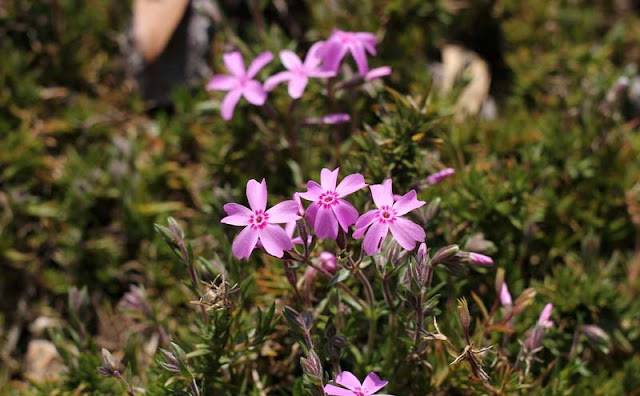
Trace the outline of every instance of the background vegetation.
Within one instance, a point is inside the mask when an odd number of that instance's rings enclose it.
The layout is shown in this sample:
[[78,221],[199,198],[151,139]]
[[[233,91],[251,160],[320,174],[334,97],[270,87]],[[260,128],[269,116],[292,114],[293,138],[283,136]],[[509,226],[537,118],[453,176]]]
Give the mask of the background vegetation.
[[[436,273],[440,299],[435,310],[441,328],[460,349],[463,337],[457,317],[456,298],[466,296],[475,326],[481,327],[484,306],[494,306],[496,269],[503,269],[513,297],[532,286],[538,295],[517,318],[510,349],[513,356],[546,302],[554,303],[553,325],[528,376],[505,373],[489,354],[484,360],[491,384],[503,394],[594,395],[640,394],[640,304],[637,299],[640,269],[640,147],[637,67],[639,59],[640,17],[615,1],[486,2],[410,1],[301,2],[285,16],[271,2],[219,2],[223,19],[213,25],[210,64],[222,73],[221,54],[237,46],[248,59],[265,50],[295,49],[302,53],[313,41],[327,37],[333,29],[376,32],[381,39],[374,65],[392,65],[393,73],[384,83],[399,94],[372,83],[355,96],[338,97],[339,110],[360,115],[343,127],[310,126],[302,131],[296,149],[258,108],[240,104],[232,121],[224,122],[219,115],[220,94],[207,94],[203,87],[176,89],[172,108],[148,112],[126,73],[118,42],[129,20],[129,4],[104,0],[15,1],[0,4],[0,345],[0,389],[8,394],[117,394],[125,391],[121,384],[98,373],[101,347],[109,349],[128,369],[130,383],[154,395],[188,392],[191,374],[208,394],[302,394],[301,351],[281,313],[285,305],[296,307],[296,296],[284,277],[282,263],[263,254],[241,262],[229,254],[236,230],[220,225],[223,203],[242,202],[247,179],[267,179],[271,196],[288,197],[327,166],[362,173],[370,184],[391,176],[398,191],[408,190],[442,167],[455,167],[457,175],[419,193],[426,202],[439,202],[439,215],[427,224],[427,245],[464,244],[473,235],[483,234],[485,251],[495,259],[494,268],[473,269],[465,274]],[[395,365],[411,347],[380,342],[378,359],[358,356],[359,316],[354,313],[341,363],[361,377],[371,370],[390,380],[388,394],[477,394],[489,392],[471,379],[467,366],[448,366],[454,358],[443,352],[421,358],[419,368]],[[455,98],[465,85],[461,82],[450,96],[430,88],[439,47],[448,40],[465,40],[470,31],[488,39],[481,44],[466,42],[493,65],[498,117],[455,120]],[[170,215],[183,227],[199,269],[207,281],[223,271],[239,288],[236,310],[214,313],[215,327],[200,322],[187,268],[154,229],[154,223],[166,225]],[[49,382],[35,381],[25,373],[27,348],[33,339],[48,339],[56,345],[64,369]],[[298,118],[329,111],[320,84],[312,84],[294,113]],[[179,355],[169,341],[189,352],[189,370],[173,373],[162,368],[160,347]],[[144,286],[144,310],[127,309],[120,301],[133,285]],[[283,115],[290,103],[282,88],[267,99]],[[629,88],[613,100],[606,96],[621,76],[629,77]],[[583,325],[599,325],[607,337],[589,337]],[[503,336],[490,333],[484,345],[499,345]],[[319,333],[319,344],[329,349],[331,337]],[[319,328],[329,329],[328,318],[321,316]],[[279,70],[274,61],[262,75]],[[425,108],[413,105],[428,97]],[[355,201],[366,202],[364,192]]]

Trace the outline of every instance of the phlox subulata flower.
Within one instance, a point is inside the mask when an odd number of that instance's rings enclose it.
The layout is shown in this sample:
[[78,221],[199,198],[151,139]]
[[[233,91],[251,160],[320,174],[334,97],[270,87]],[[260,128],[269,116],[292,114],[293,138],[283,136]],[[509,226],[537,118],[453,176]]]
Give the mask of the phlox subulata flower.
[[297,99],[301,97],[308,83],[308,78],[326,78],[335,76],[335,72],[330,70],[323,70],[320,66],[322,59],[318,54],[318,50],[324,45],[324,42],[316,42],[309,50],[305,58],[304,63],[293,51],[287,50],[281,51],[279,55],[283,65],[288,70],[276,74],[268,78],[265,82],[264,86],[267,91],[271,91],[279,84],[288,80],[288,93],[293,99]]
[[273,59],[272,53],[267,51],[262,53],[255,58],[246,71],[243,58],[240,52],[235,51],[223,55],[223,61],[230,75],[225,75],[221,74],[215,75],[211,78],[206,87],[207,90],[217,90],[228,91],[221,105],[221,112],[223,119],[228,120],[232,118],[236,104],[242,96],[252,104],[260,106],[264,104],[267,94],[261,83],[253,78],[261,69]]
[[381,78],[390,75],[392,71],[391,67],[387,66],[381,66],[383,67],[378,67],[370,70],[364,75],[365,81],[369,81]]
[[259,241],[266,252],[276,257],[282,257],[284,252],[292,249],[292,241],[283,228],[275,224],[294,222],[300,218],[298,214],[299,206],[294,200],[282,201],[266,211],[267,197],[267,185],[264,179],[259,183],[253,179],[247,183],[246,194],[250,208],[236,203],[229,203],[223,206],[228,216],[222,219],[221,223],[245,227],[235,239],[232,245],[232,252],[238,259],[248,258]]
[[336,239],[338,235],[338,229],[339,225],[346,233],[349,226],[355,223],[358,217],[358,212],[350,203],[343,199],[346,196],[367,186],[361,174],[352,174],[347,176],[336,186],[339,167],[332,171],[326,168],[321,170],[321,184],[314,181],[309,181],[307,185],[308,192],[298,194],[302,198],[313,202],[307,209],[307,218],[314,229],[317,237],[324,239]]
[[369,70],[367,58],[367,54],[376,55],[376,48],[377,40],[374,34],[369,32],[348,32],[340,30],[334,30],[330,37],[321,48],[319,54],[323,58],[323,69],[338,72],[340,63],[346,54],[350,52],[355,60],[358,70],[361,75],[366,75]]
[[387,394],[377,394],[375,393],[388,384],[389,381],[381,380],[377,374],[373,372],[369,373],[362,383],[350,372],[344,371],[336,376],[335,382],[343,387],[340,387],[330,384],[325,385],[324,390],[327,395],[332,396],[394,396]]
[[424,241],[426,235],[422,227],[402,216],[424,205],[426,203],[417,199],[417,194],[414,189],[394,202],[391,179],[386,179],[382,184],[370,186],[372,197],[377,209],[371,210],[363,214],[355,223],[356,230],[353,234],[354,238],[359,239],[367,232],[364,238],[363,247],[367,255],[374,255],[380,251],[382,243],[390,229],[394,238],[403,249],[411,250],[415,248],[416,243]]

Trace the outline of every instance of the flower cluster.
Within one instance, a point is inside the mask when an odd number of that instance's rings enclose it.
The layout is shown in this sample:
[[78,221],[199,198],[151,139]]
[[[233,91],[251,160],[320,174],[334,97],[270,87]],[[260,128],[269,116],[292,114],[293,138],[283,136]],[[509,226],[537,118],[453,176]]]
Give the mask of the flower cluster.
[[[255,79],[258,72],[274,59],[272,52],[263,52],[254,59],[247,70],[242,55],[237,51],[224,54],[223,62],[229,74],[217,74],[212,77],[206,86],[207,90],[228,91],[221,105],[221,112],[223,119],[230,120],[233,116],[235,107],[242,96],[250,103],[259,106],[264,104],[267,96],[267,92],[275,89],[280,83],[288,82],[288,94],[294,99],[302,97],[310,78],[330,78],[336,76],[340,68],[340,64],[349,52],[354,59],[360,76],[360,82],[383,77],[391,74],[391,67],[385,66],[369,70],[367,55],[376,55],[377,39],[373,33],[365,32],[350,32],[335,30],[326,41],[320,41],[313,44],[308,51],[303,61],[293,51],[287,50],[280,51],[279,58],[286,71],[279,72],[267,78],[263,84]],[[348,115],[341,114],[341,120],[348,120]],[[354,85],[350,82],[344,82],[342,86]]]
[[[305,240],[299,237],[293,239],[296,223],[303,215],[317,238],[324,239],[337,239],[340,231],[348,235],[349,227],[355,224],[354,239],[364,238],[363,247],[367,255],[374,255],[379,252],[389,231],[400,246],[408,250],[414,249],[417,243],[425,241],[425,231],[418,225],[404,216],[410,212],[423,206],[425,202],[417,199],[417,194],[414,189],[395,200],[392,191],[392,182],[389,178],[381,184],[369,186],[373,201],[377,208],[360,215],[357,209],[343,198],[368,186],[361,174],[350,174],[338,183],[339,167],[332,171],[326,168],[321,170],[320,183],[312,180],[308,182],[306,192],[294,194],[294,199],[281,202],[267,210],[267,188],[265,180],[259,183],[255,180],[250,180],[247,184],[246,193],[250,208],[234,203],[229,203],[224,206],[227,216],[222,219],[222,223],[245,227],[235,239],[232,246],[232,253],[238,258],[248,258],[256,246],[263,248],[266,252],[276,257],[283,257],[284,252],[292,249],[294,243],[310,245],[309,235]],[[312,202],[305,210],[299,198]],[[286,223],[285,229],[276,224]]]

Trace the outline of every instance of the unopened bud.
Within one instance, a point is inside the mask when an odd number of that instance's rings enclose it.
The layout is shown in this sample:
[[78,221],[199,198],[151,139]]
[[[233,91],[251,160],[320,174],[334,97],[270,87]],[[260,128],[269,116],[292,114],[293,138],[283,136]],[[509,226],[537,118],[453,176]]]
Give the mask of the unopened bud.
[[427,185],[432,185],[437,184],[441,182],[447,178],[455,174],[455,169],[451,168],[446,168],[444,169],[434,173],[427,177],[426,182]]
[[424,242],[420,244],[416,254],[416,261],[419,263],[426,261],[427,257],[427,246]]
[[465,298],[459,298],[458,301],[458,315],[466,337],[469,341],[470,318],[470,314],[468,309],[468,305]]
[[432,260],[432,264],[435,265],[446,262],[447,259],[449,259],[458,253],[460,249],[458,245],[449,245],[438,250],[434,256]]
[[160,348],[160,350],[167,362],[158,361],[159,364],[166,370],[173,373],[180,373],[180,363],[178,359],[175,354],[171,352],[164,349]]
[[499,297],[502,305],[506,307],[510,307],[513,305],[511,296],[510,294],[506,283],[503,283],[502,286]]
[[319,255],[319,260],[320,258],[322,268],[333,274],[334,274],[337,268],[337,259],[335,255],[329,252],[325,251]]
[[580,330],[590,341],[596,343],[609,344],[610,340],[609,336],[603,329],[598,326],[594,325],[583,325]]
[[531,288],[526,288],[518,297],[515,302],[514,309],[514,314],[520,313],[532,302],[535,297],[537,293],[535,289]]
[[481,254],[473,252],[469,253],[469,259],[471,263],[481,266],[492,266],[494,263],[492,258],[488,256]]
[[538,321],[538,325],[545,328],[550,328],[553,326],[553,322],[550,319],[553,307],[552,303],[547,303],[549,304],[546,304],[542,311]]
[[485,253],[495,249],[495,245],[490,241],[486,240],[483,233],[476,233],[466,242],[464,246],[464,250],[481,253]]
[[119,375],[118,369],[119,363],[113,356],[106,348],[101,348],[101,355],[103,366],[97,368],[98,372],[106,376],[115,376]]
[[435,199],[429,203],[424,211],[424,222],[427,223],[434,219],[438,213],[441,200],[440,198]]
[[322,379],[323,374],[321,361],[317,354],[311,349],[307,358],[301,358],[301,365],[304,373],[318,379]]

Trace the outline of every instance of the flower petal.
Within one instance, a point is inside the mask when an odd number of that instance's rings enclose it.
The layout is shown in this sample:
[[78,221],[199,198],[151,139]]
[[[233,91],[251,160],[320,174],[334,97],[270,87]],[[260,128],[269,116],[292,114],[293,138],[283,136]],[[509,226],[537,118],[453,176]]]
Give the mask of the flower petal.
[[290,239],[293,239],[294,232],[296,231],[296,223],[297,222],[293,221],[285,224],[285,232]]
[[301,67],[302,63],[300,59],[293,51],[288,50],[280,51],[279,55],[282,63],[286,68],[290,70],[294,70]]
[[311,46],[308,51],[305,58],[304,64],[305,68],[309,69],[313,69],[317,68],[322,61],[322,57],[321,56],[322,52],[322,48],[323,48],[326,42],[324,41],[318,41]]
[[336,385],[326,384],[324,388],[325,393],[330,396],[355,396],[357,395],[353,392],[349,390],[335,386]]
[[330,208],[319,207],[316,215],[314,227],[315,233],[318,238],[327,239],[336,239],[338,232],[338,222],[334,213]]
[[394,222],[389,225],[392,234],[395,239],[404,249],[411,250],[415,248],[416,242],[424,241],[426,235],[424,229],[415,223],[407,219],[398,216]]
[[223,54],[223,61],[227,69],[232,75],[237,76],[242,76],[245,74],[245,70],[243,58],[240,52],[234,50],[234,52]]
[[416,198],[417,194],[415,190],[411,190],[411,191],[404,195],[394,203],[393,207],[396,209],[396,216],[402,216],[409,212],[418,208],[425,205],[426,201],[421,201]]
[[252,104],[260,106],[264,104],[267,94],[262,85],[258,81],[254,80],[249,80],[246,84],[242,92],[244,97]]
[[369,70],[367,59],[364,47],[361,43],[357,43],[351,46],[350,51],[356,63],[358,70],[361,75],[366,75]]
[[365,228],[372,224],[375,221],[378,211],[379,210],[375,209],[366,212],[358,218],[355,224],[356,229]]
[[293,246],[291,239],[287,235],[285,231],[279,226],[271,224],[267,224],[263,229],[259,230],[259,236],[264,248],[266,252],[273,256],[280,258],[283,256],[283,252],[286,251],[291,250]]
[[283,72],[278,73],[268,78],[267,79],[264,84],[264,89],[267,91],[271,91],[279,84],[292,78],[293,74],[292,73],[287,71],[283,71]]
[[288,89],[289,94],[293,99],[297,99],[301,97],[308,83],[308,78],[303,76],[297,75],[289,80]]
[[340,225],[345,232],[347,231],[349,226],[355,223],[358,218],[359,213],[350,203],[344,200],[339,199],[337,205],[331,207]]
[[341,373],[336,376],[335,382],[341,385],[346,387],[351,390],[353,390],[357,387],[361,387],[360,381],[350,372],[346,371],[342,371]]
[[246,226],[250,224],[250,217],[243,213],[238,213],[231,215],[227,216],[220,220],[221,223],[237,226]]
[[314,201],[307,209],[306,213],[306,217],[310,226],[315,229],[315,221],[318,209],[319,209],[319,205],[315,202]]
[[235,89],[230,91],[229,91],[223,100],[221,106],[221,112],[222,118],[226,120],[230,120],[233,116],[234,110],[236,105],[238,101],[242,95],[242,89]]
[[228,203],[223,206],[224,211],[229,215],[229,216],[241,213],[247,215],[245,216],[250,216],[254,213],[251,210],[244,206],[236,203]]
[[251,226],[247,226],[238,234],[233,242],[232,247],[232,251],[234,256],[239,259],[248,258],[255,247],[258,240],[259,235],[257,230],[251,228]]
[[267,186],[264,178],[259,184],[255,179],[252,179],[247,182],[246,193],[247,197],[251,210],[256,211],[262,210],[263,211],[265,210],[267,202]]
[[327,168],[323,168],[321,172],[321,185],[324,191],[335,191],[336,187],[337,178],[339,170],[339,168],[334,169],[336,170],[331,171]]
[[246,76],[251,79],[267,64],[273,60],[273,55],[270,51],[265,51],[258,55],[252,62],[247,72]]
[[380,67],[369,70],[365,76],[365,80],[371,81],[372,80],[390,75],[392,71],[391,67],[387,66],[383,66],[381,67]]
[[348,195],[363,188],[367,186],[366,185],[364,178],[361,174],[351,174],[346,177],[340,182],[336,188],[336,193],[341,197]]
[[377,374],[371,371],[364,380],[362,386],[364,391],[372,394],[376,392],[381,389],[388,384],[388,381],[381,380]]
[[214,75],[209,81],[206,87],[206,90],[221,90],[225,91],[232,90],[237,84],[237,78],[232,76],[219,74],[220,75]]
[[346,54],[348,50],[348,48],[335,40],[330,40],[321,50],[323,60],[323,64],[322,66],[323,70],[328,70],[336,72],[339,70],[340,63]]
[[307,189],[308,191],[304,193],[299,193],[300,197],[306,200],[313,201],[317,201],[322,193],[324,192],[324,190],[317,182],[310,180],[307,184]]
[[374,185],[370,185],[371,194],[374,202],[377,207],[380,208],[383,206],[392,206],[394,202],[393,198],[392,187],[392,183],[391,179],[386,179],[382,184]]
[[377,40],[375,34],[368,32],[356,32],[355,36],[362,44],[367,51],[372,55],[376,56],[376,51],[375,47],[377,44]]
[[298,214],[298,210],[299,208],[298,203],[293,200],[287,200],[277,204],[265,212],[269,215],[268,222],[272,224],[279,223],[283,223],[294,222],[301,218]]
[[372,256],[380,251],[381,243],[387,235],[389,228],[387,224],[379,222],[374,222],[370,227],[364,239],[363,243],[363,247],[367,255]]

